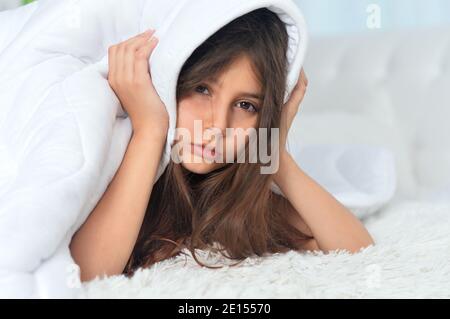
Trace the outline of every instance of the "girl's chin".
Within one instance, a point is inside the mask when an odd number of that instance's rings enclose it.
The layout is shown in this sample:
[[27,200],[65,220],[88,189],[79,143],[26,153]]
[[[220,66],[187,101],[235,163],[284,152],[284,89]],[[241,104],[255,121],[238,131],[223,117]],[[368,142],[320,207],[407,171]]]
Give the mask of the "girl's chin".
[[223,165],[225,164],[215,163],[210,163],[212,164],[206,163],[189,163],[181,162],[181,164],[184,168],[193,173],[198,174],[207,174],[218,169]]
[[193,173],[200,174],[207,174],[213,171],[218,168],[216,163],[209,164],[207,163],[189,163],[181,162],[181,165],[187,170]]

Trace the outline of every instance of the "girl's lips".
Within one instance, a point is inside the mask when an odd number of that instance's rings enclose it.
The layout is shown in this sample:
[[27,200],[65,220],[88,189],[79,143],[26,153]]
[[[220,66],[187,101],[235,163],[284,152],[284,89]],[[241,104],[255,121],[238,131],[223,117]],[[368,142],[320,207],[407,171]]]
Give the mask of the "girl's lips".
[[216,149],[207,148],[197,144],[191,144],[191,151],[196,155],[203,158],[212,160],[216,158],[217,156],[215,150]]

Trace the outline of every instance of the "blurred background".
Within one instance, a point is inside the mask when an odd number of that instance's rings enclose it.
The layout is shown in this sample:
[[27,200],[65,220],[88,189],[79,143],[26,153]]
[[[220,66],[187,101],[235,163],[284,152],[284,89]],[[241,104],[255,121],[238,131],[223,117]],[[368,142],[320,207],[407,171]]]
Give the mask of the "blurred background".
[[14,8],[24,4],[26,4],[33,1],[34,0],[0,0],[0,11],[2,10],[6,10]]
[[[450,25],[450,1],[446,0],[380,0],[376,1],[372,0],[294,0],[302,9],[308,23],[311,35],[316,36],[360,32],[384,31]],[[34,1],[32,0],[0,0],[0,11],[10,9]],[[371,12],[376,15],[379,10],[380,16],[380,25],[375,27],[367,25],[368,16]]]
[[[360,144],[379,147],[391,152],[395,156],[398,185],[396,194],[401,197],[439,201],[450,201],[450,64],[450,0],[294,0],[304,13],[310,36],[310,40],[304,66],[310,82],[301,112],[292,128],[301,145],[334,144]],[[0,0],[0,10],[11,9],[32,1]],[[378,175],[365,179],[358,176],[348,181],[349,185],[361,179],[374,181],[383,179],[389,170],[377,169]],[[353,185],[365,195],[370,194],[372,185]],[[370,171],[370,167],[360,167],[360,173]]]
[[[372,0],[295,0],[303,11],[310,29],[311,35],[335,35],[349,33],[381,31],[403,30],[450,25],[450,1],[446,0],[380,0],[376,1]],[[379,25],[376,24],[377,20],[379,20]]]

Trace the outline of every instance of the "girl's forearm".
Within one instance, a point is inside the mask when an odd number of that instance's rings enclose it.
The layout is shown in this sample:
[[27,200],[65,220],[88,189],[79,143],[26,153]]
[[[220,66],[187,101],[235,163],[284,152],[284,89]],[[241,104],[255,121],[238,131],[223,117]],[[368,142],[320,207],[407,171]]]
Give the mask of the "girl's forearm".
[[310,229],[320,249],[327,252],[338,249],[345,249],[353,252],[357,252],[362,248],[374,244],[373,239],[364,226],[354,215],[322,187],[302,171],[290,154],[286,151],[280,153],[280,166],[278,171],[274,176],[274,180],[280,188],[292,205],[301,216]]
[[108,276],[122,273],[136,242],[143,220],[153,186],[164,145],[164,140],[157,138],[150,132],[144,133],[138,132],[133,134],[122,162],[116,174],[99,202],[86,221],[73,237],[70,247],[73,258],[80,267],[82,281],[87,281],[104,274]]

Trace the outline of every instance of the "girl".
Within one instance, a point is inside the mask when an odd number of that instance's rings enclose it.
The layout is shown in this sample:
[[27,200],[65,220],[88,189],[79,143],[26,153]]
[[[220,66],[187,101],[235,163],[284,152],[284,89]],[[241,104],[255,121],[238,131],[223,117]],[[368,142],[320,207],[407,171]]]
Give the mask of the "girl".
[[[185,248],[189,249],[197,262],[205,267],[196,257],[195,250],[207,248],[218,251],[228,258],[242,261],[249,256],[293,250],[320,250],[326,252],[339,249],[355,252],[375,243],[360,221],[331,195],[302,171],[285,148],[288,131],[304,96],[308,82],[302,69],[299,81],[288,102],[282,105],[286,88],[288,36],[285,25],[276,14],[264,7],[239,17],[222,28],[196,49],[184,65],[178,78],[177,93],[177,132],[180,127],[194,135],[194,121],[200,120],[206,130],[213,128],[223,132],[228,128],[256,129],[267,128],[270,135],[271,128],[279,128],[279,169],[273,174],[260,174],[261,163],[222,163],[206,161],[204,157],[231,151],[235,159],[244,149],[247,154],[249,148],[248,135],[241,145],[225,133],[223,147],[205,140],[196,146],[190,144],[181,151],[183,160],[190,153],[201,161],[170,162],[158,181],[154,181],[167,137],[169,121],[167,112],[152,83],[148,61],[158,41],[151,30],[109,48],[109,82],[129,116],[133,127],[133,134],[122,163],[105,193],[84,224],[73,237],[70,247],[74,259],[80,267],[82,281],[90,280],[99,275],[133,274],[138,267],[145,267],[177,255]],[[272,181],[277,184],[285,196],[278,195],[270,189]]]

